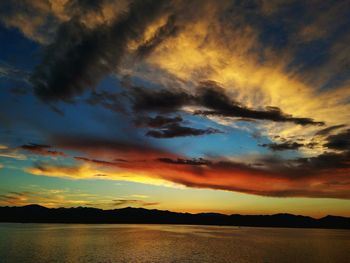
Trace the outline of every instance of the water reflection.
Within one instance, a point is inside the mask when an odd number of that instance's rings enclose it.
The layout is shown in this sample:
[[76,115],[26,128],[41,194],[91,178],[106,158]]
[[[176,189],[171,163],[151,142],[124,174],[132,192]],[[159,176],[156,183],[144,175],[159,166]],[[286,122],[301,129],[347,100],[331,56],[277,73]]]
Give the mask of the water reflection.
[[62,262],[72,263],[87,262],[99,263],[107,262],[250,262],[350,262],[350,230],[300,229],[264,228],[172,225],[75,225],[53,224],[0,224],[0,258],[2,263],[23,262],[23,263]]

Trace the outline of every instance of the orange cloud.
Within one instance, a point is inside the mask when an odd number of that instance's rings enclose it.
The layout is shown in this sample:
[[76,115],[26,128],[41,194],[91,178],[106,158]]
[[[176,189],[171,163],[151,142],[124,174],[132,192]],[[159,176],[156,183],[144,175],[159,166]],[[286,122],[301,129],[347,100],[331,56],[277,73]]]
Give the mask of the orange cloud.
[[[113,162],[83,158],[76,158],[82,163],[72,166],[64,166],[41,163],[25,171],[38,175],[61,177],[75,179],[89,179],[120,180],[175,187],[185,186],[190,187],[226,190],[265,196],[286,197],[324,197],[350,199],[350,180],[348,176],[350,169],[349,165],[342,169],[334,168],[330,166],[318,169],[310,169],[310,165],[284,164],[280,166],[262,167],[225,160],[206,160],[202,159],[196,160],[175,159],[163,158],[152,160],[121,162]],[[327,157],[322,158],[335,158],[336,163],[339,156]],[[318,160],[311,161],[316,164]]]

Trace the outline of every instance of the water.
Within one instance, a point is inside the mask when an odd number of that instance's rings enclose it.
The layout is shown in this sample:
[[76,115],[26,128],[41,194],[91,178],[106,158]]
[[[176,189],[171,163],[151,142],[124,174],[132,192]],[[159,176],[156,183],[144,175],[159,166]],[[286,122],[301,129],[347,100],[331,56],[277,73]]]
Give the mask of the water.
[[247,262],[251,263],[258,262],[264,263],[273,262],[281,263],[286,262],[305,262],[309,263],[329,262],[346,263],[350,262],[350,230],[264,228],[199,226],[167,225],[89,225],[39,224],[0,224],[0,263],[47,263],[62,262],[73,263],[142,262],[229,262],[240,263]]

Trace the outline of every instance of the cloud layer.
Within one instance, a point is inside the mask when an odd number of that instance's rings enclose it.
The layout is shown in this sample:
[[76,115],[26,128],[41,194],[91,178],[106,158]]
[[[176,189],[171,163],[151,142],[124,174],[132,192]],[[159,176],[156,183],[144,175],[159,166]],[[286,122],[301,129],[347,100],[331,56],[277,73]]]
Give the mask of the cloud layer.
[[[10,91],[2,101],[0,120],[11,132],[0,131],[6,139],[0,149],[0,157],[6,160],[26,161],[23,170],[30,174],[74,179],[123,180],[167,186],[218,189],[264,196],[331,198],[350,199],[350,78],[349,19],[350,1],[282,1],[260,0],[245,1],[183,0],[104,0],[90,1],[72,0],[32,1],[26,0],[19,3],[6,0],[0,2],[0,20],[8,35],[15,29],[22,34],[23,39],[38,48],[38,61],[28,73],[0,59],[0,79]],[[134,204],[140,206],[157,205],[157,202],[128,198],[113,198],[114,205]],[[31,87],[32,93],[11,86],[18,76]],[[21,202],[22,193],[9,193],[0,197],[5,202]],[[20,103],[12,104],[10,98],[20,99]],[[53,118],[52,109],[62,114]]]

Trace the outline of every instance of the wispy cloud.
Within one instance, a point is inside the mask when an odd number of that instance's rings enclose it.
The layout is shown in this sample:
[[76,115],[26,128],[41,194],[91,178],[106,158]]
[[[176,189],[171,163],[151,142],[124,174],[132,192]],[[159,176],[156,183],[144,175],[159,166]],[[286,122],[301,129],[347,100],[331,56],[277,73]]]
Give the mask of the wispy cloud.
[[11,159],[24,160],[28,158],[16,148],[12,148],[5,145],[1,145],[0,150],[0,157],[13,158]]

